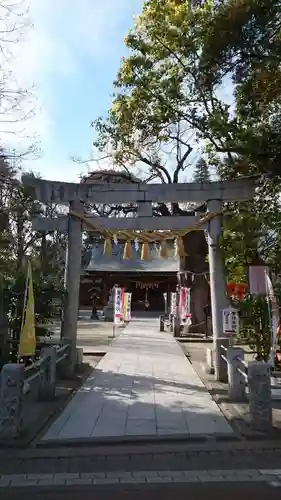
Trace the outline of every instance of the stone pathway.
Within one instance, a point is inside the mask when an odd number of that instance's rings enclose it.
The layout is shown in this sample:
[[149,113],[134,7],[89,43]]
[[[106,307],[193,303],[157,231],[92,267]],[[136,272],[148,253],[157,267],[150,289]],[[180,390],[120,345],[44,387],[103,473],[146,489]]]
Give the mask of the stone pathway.
[[113,342],[105,356],[72,399],[66,408],[43,437],[41,443],[53,441],[60,443],[66,440],[101,440],[111,438],[119,439],[140,438],[158,438],[172,436],[233,435],[233,431],[175,340],[168,332],[158,332],[158,320],[141,318],[133,320],[130,324]]

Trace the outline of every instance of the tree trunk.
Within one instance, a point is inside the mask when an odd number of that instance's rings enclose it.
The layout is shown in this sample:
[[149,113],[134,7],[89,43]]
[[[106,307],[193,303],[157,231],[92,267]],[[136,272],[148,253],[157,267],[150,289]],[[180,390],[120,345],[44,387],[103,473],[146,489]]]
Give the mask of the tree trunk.
[[191,303],[192,325],[192,330],[198,332],[206,333],[206,317],[204,308],[209,302],[210,296],[208,280],[209,266],[207,261],[208,247],[205,236],[204,231],[200,230],[198,231],[193,231],[185,235],[183,240],[186,254],[187,254],[185,258],[181,259],[180,268],[181,273],[184,275],[183,281],[185,285],[191,288]]

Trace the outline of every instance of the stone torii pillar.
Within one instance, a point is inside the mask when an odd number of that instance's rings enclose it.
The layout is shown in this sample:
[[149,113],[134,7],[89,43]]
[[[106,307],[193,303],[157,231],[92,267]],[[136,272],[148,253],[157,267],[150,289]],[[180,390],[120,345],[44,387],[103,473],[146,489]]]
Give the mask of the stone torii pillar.
[[[66,293],[64,305],[62,329],[61,330],[61,341],[66,344],[70,344],[70,353],[68,370],[70,374],[74,372],[76,361],[77,327],[79,304],[80,281],[81,271],[82,241],[82,221],[73,215],[69,214],[68,219],[68,243],[66,269],[66,280],[65,293]],[[70,211],[77,212],[83,214],[84,212],[84,206],[82,202],[78,201],[70,201]]]
[[[228,300],[226,294],[226,282],[225,269],[219,242],[219,238],[222,233],[222,215],[218,215],[208,222],[208,239],[209,261],[210,282],[211,298],[212,325],[213,333],[213,340],[215,344],[216,338],[223,336],[222,327],[222,310],[228,307]],[[207,212],[216,213],[221,212],[221,201],[217,200],[211,200],[207,202]]]

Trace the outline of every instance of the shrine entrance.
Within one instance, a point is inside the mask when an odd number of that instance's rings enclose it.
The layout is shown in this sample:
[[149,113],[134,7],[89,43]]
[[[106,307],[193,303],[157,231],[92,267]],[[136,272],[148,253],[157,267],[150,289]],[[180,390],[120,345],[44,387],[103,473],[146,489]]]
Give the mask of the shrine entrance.
[[[68,233],[68,249],[66,283],[67,291],[62,332],[62,340],[70,344],[71,348],[70,363],[74,371],[76,356],[77,315],[79,303],[79,295],[81,268],[82,236],[83,230],[101,231],[105,234],[126,234],[128,245],[135,238],[141,238],[142,232],[146,232],[145,237],[141,240],[143,260],[147,260],[149,242],[159,240],[163,243],[168,239],[175,240],[175,236],[196,230],[203,230],[207,232],[209,257],[212,322],[214,341],[222,334],[222,310],[228,306],[223,259],[222,261],[219,240],[221,234],[223,203],[231,201],[246,201],[253,198],[255,191],[254,181],[250,179],[239,179],[230,181],[174,184],[147,184],[143,183],[121,184],[74,184],[37,179],[23,178],[24,183],[34,187],[36,199],[44,203],[70,204],[69,215],[63,215],[55,219],[39,218],[34,219],[33,228],[38,231],[60,230]],[[85,213],[85,206],[87,202],[98,204],[134,204],[138,206],[138,217],[94,217]],[[207,204],[207,210],[205,215],[194,213],[188,216],[153,216],[153,203],[170,203],[192,202],[198,205]],[[107,248],[111,245],[112,236],[107,238]],[[179,254],[180,259],[185,257]]]
[[[91,296],[94,289],[98,300],[97,307],[102,308],[108,305],[109,295],[116,283],[127,292],[132,293],[132,310],[136,311],[145,309],[145,302],[149,303],[148,309],[163,314],[165,310],[164,293],[176,291],[177,281],[177,274],[179,270],[179,262],[176,256],[172,241],[165,243],[170,255],[164,259],[160,255],[159,248],[154,248],[155,244],[150,243],[149,252],[145,261],[141,259],[142,244],[140,243],[139,248],[134,248],[134,241],[128,240],[131,247],[130,255],[124,255],[128,250],[128,241],[123,240],[121,233],[118,242],[111,241],[108,246],[108,234],[106,239],[101,236],[93,241],[84,261],[83,270],[83,276],[80,287],[80,307],[91,305]],[[108,250],[105,256],[105,249]]]
[[163,294],[162,289],[158,284],[148,283],[137,283],[132,283],[130,290],[132,294],[132,311],[140,311],[146,310],[155,312],[159,312],[162,315],[165,311],[165,303]]

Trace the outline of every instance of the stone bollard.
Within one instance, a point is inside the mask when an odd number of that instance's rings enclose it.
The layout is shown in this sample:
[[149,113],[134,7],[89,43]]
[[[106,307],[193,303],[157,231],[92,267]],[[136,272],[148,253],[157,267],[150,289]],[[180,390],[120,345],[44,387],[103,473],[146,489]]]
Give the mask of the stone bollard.
[[227,363],[224,359],[222,359],[221,355],[227,356],[227,352],[223,347],[227,348],[229,347],[230,339],[227,337],[221,337],[214,339],[214,364],[215,378],[217,381],[224,382],[228,382]]
[[22,411],[23,387],[25,375],[24,366],[23,364],[7,364],[3,366],[0,377],[0,438],[14,438],[18,436],[22,428],[23,418]]
[[173,336],[176,337],[180,337],[181,326],[181,322],[179,317],[175,316],[173,318]]
[[253,428],[260,431],[269,431],[272,427],[272,410],[271,387],[270,379],[271,377],[271,369],[270,364],[262,361],[253,361],[248,363],[248,378],[249,400],[249,405],[250,423]]
[[214,374],[214,369],[213,352],[213,348],[209,347],[207,347],[206,350],[206,361],[203,366],[205,373],[210,374]]
[[169,325],[169,329],[170,333],[173,333],[173,325],[174,319],[172,318],[174,318],[173,314],[170,314],[169,319],[169,323],[170,321]]
[[160,332],[164,332],[165,329],[164,326],[165,328],[164,317],[162,314],[160,317]]
[[[59,374],[62,379],[72,379],[75,377],[76,357],[76,346],[74,347],[70,339],[65,338],[64,340],[63,338],[63,345],[68,345],[68,352],[67,350],[68,355],[65,359],[58,364],[57,369]],[[73,364],[72,360],[72,353],[75,348],[75,359]]]
[[56,366],[57,350],[55,346],[51,346],[42,349],[41,357],[47,358],[43,362],[40,368],[40,382],[38,392],[38,399],[42,401],[50,401],[55,398],[56,384]]
[[244,369],[237,358],[238,357],[244,361],[244,352],[242,348],[234,347],[229,347],[227,351],[228,365],[228,395],[231,400],[239,402],[245,401],[246,397],[246,380],[236,368]]
[[83,364],[83,348],[79,347],[77,348],[76,349],[76,366],[78,370],[81,369],[81,368]]

